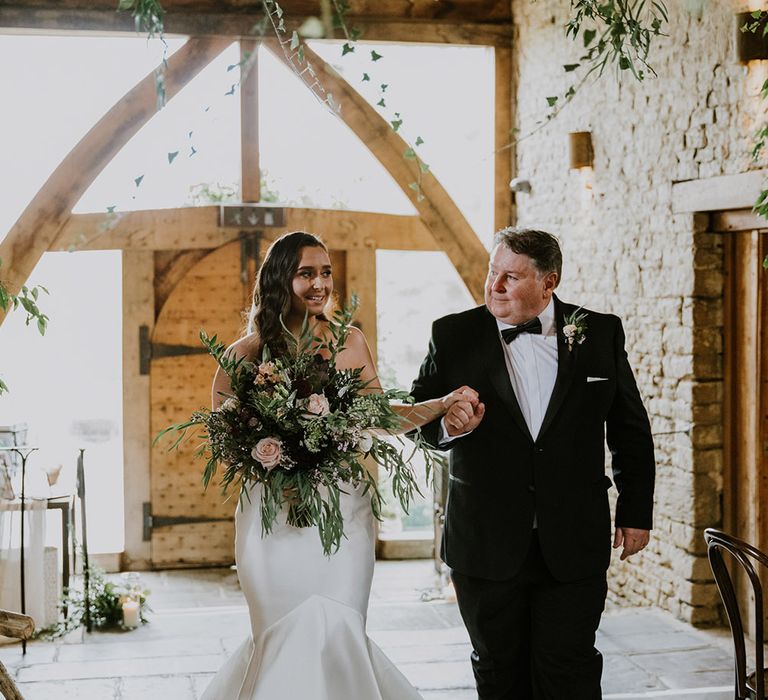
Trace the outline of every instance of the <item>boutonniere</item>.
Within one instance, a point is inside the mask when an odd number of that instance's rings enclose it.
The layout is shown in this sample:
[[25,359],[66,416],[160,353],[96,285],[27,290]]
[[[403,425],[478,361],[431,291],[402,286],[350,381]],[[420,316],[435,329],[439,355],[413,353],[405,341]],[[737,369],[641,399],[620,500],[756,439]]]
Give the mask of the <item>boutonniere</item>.
[[570,314],[564,316],[564,322],[563,333],[570,353],[573,349],[574,343],[581,345],[586,339],[586,335],[587,325],[585,320],[587,316],[586,312],[580,312],[583,307],[580,307]]

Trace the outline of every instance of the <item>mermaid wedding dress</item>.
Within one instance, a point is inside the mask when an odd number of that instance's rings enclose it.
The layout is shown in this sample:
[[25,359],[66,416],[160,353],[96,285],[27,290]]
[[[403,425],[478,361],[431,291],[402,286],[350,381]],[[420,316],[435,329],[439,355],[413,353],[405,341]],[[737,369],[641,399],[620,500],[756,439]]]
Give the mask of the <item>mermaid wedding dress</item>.
[[260,514],[260,485],[252,488],[250,499],[236,513],[236,559],[240,584],[248,604],[252,633],[220,669],[202,696],[202,700],[394,700],[421,700],[421,696],[373,642],[367,638],[365,630],[366,616],[374,565],[373,527],[369,496],[355,490],[341,496],[345,533],[339,551],[330,557],[324,556],[316,528],[295,528],[286,524],[284,511],[269,536],[262,537]]

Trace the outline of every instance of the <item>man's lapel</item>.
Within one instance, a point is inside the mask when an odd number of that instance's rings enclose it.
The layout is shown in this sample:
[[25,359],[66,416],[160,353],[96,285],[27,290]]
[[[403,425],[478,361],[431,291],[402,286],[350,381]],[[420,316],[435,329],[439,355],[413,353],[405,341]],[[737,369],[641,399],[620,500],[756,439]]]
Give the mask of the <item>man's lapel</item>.
[[557,333],[558,365],[556,380],[538,435],[540,439],[552,423],[566,396],[575,375],[576,368],[583,353],[579,344],[575,344],[569,349],[563,330],[565,315],[571,313],[577,308],[563,303],[554,295],[556,329]]
[[487,311],[483,324],[482,337],[478,339],[478,346],[482,354],[482,359],[491,383],[505,406],[522,432],[533,442],[533,439],[524,418],[510,381],[509,371],[507,367],[495,317]]

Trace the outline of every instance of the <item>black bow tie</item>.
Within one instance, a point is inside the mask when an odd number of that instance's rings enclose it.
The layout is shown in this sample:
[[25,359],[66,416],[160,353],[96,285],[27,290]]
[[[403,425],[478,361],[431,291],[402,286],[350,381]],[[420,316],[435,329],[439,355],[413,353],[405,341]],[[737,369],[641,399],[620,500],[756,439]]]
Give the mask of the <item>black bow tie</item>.
[[540,318],[536,317],[522,324],[509,328],[503,329],[501,333],[503,340],[508,344],[512,342],[516,337],[522,333],[541,334],[542,330],[542,326]]

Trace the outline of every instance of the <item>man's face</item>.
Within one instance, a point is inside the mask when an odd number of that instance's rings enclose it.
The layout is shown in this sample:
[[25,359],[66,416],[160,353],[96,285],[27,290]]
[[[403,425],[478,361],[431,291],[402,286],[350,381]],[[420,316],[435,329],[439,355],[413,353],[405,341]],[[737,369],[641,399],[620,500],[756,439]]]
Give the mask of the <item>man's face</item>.
[[548,304],[557,283],[557,273],[551,272],[540,276],[531,259],[526,255],[515,253],[502,243],[496,246],[491,253],[488,276],[485,285],[485,298],[486,306],[497,319],[505,323],[516,325],[523,323],[535,317],[544,310]]

